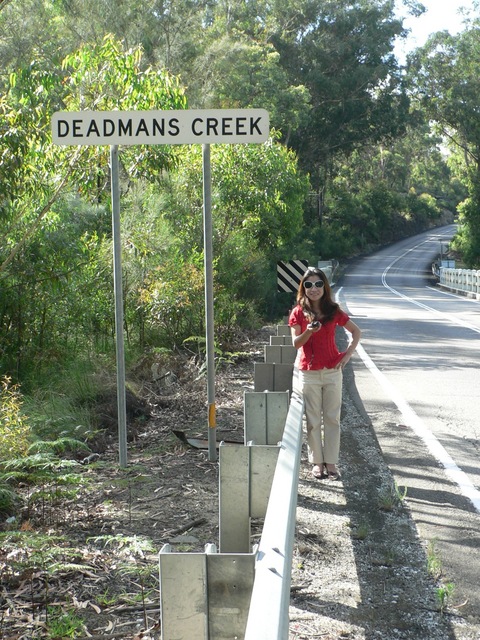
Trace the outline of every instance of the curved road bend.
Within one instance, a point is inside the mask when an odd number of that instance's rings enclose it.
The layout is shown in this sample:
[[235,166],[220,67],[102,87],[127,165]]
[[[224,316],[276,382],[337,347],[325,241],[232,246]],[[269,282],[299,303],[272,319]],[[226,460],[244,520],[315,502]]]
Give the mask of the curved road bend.
[[338,284],[338,300],[362,330],[362,342],[354,358],[354,395],[359,399],[360,409],[372,424],[385,457],[399,486],[407,486],[407,501],[422,541],[434,541],[446,580],[456,585],[452,604],[464,604],[460,613],[480,620],[480,302],[439,289],[431,275],[431,263],[455,232],[455,225],[450,225],[415,236],[354,262]]

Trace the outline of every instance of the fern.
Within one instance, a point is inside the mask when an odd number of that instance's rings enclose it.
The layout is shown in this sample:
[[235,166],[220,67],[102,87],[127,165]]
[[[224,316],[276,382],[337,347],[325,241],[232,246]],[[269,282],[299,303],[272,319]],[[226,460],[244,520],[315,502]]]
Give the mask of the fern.
[[68,473],[55,476],[55,481],[57,484],[68,485],[74,485],[76,486],[80,484],[84,484],[86,481],[83,476],[75,473]]
[[32,492],[29,498],[29,502],[33,504],[39,501],[52,502],[61,499],[73,499],[77,497],[78,493],[77,489],[66,489],[58,486],[54,487],[49,486],[49,487],[36,490]]
[[91,452],[90,448],[84,443],[74,438],[68,437],[62,437],[52,441],[44,440],[40,440],[30,445],[28,452],[29,454],[46,453],[52,453],[56,455],[62,455],[66,453],[76,453],[80,451],[85,452]]
[[24,458],[20,458],[9,460],[3,463],[3,467],[5,471],[20,471],[32,473],[33,472],[58,472],[59,470],[72,468],[78,466],[78,462],[71,460],[60,460],[51,453],[35,453]]
[[1,477],[3,481],[12,484],[16,484],[23,482],[31,486],[38,485],[45,485],[49,483],[74,485],[82,483],[82,476],[74,472],[80,467],[76,461],[59,459],[50,453],[37,453],[26,457],[10,460],[3,463],[0,468],[2,472]]
[[0,485],[0,514],[5,515],[12,513],[18,500],[18,497],[15,492],[8,487]]
[[20,482],[25,481],[25,474],[18,471],[6,473],[1,473],[0,478],[0,482],[4,484],[15,484]]
[[104,547],[111,546],[115,546],[126,551],[125,552],[135,555],[143,556],[145,552],[155,553],[155,549],[151,541],[147,539],[136,536],[127,536],[119,534],[114,536],[107,536],[107,535],[88,538],[95,543],[103,543]]

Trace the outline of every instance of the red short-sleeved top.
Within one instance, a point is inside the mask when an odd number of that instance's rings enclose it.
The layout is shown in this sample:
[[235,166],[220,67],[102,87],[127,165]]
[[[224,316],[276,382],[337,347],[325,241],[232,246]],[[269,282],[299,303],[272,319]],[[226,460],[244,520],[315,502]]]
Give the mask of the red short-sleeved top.
[[[349,316],[339,308],[332,320],[322,325],[319,331],[312,334],[308,340],[300,349],[299,369],[304,370],[317,370],[325,368],[332,369],[339,363],[345,353],[338,350],[335,339],[336,326],[344,326],[349,320]],[[288,325],[291,327],[298,325],[301,327],[301,334],[305,331],[310,321],[305,315],[303,310],[299,304],[290,313]]]

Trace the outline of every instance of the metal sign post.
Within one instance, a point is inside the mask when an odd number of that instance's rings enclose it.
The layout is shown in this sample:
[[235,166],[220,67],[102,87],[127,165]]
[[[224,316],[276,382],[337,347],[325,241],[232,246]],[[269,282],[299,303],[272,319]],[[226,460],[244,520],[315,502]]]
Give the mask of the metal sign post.
[[127,467],[127,435],[126,412],[125,368],[124,345],[123,316],[123,297],[121,251],[120,214],[119,160],[118,155],[118,146],[112,145],[110,150],[111,191],[112,205],[112,224],[113,246],[114,278],[115,318],[116,340],[117,386],[118,429],[119,443],[119,463],[122,468]]
[[123,313],[120,219],[120,193],[118,173],[118,145],[151,144],[203,144],[203,163],[205,302],[207,365],[207,387],[209,460],[216,461],[215,370],[213,280],[213,252],[211,203],[210,143],[239,144],[266,142],[269,135],[269,115],[265,109],[215,109],[211,110],[145,111],[99,111],[57,112],[52,115],[52,140],[57,145],[109,145],[111,150],[112,229],[114,241],[114,269],[118,415],[119,461],[122,467],[127,466],[127,445]]
[[204,223],[204,258],[205,280],[205,303],[206,337],[207,388],[208,414],[208,456],[210,461],[217,461],[216,440],[215,373],[214,319],[213,274],[213,233],[211,203],[211,178],[210,145],[203,144],[203,201]]

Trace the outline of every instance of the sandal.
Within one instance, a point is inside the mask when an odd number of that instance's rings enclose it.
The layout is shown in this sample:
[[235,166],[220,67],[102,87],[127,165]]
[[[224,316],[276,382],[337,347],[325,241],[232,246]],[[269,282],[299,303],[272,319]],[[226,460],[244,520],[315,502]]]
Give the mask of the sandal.
[[331,470],[327,468],[327,475],[328,479],[332,481],[336,481],[341,479],[341,475],[338,469],[336,468],[335,468]]
[[318,479],[322,479],[326,478],[328,474],[326,472],[324,468],[324,465],[319,465],[317,464],[313,466],[312,470],[312,474],[314,478]]

